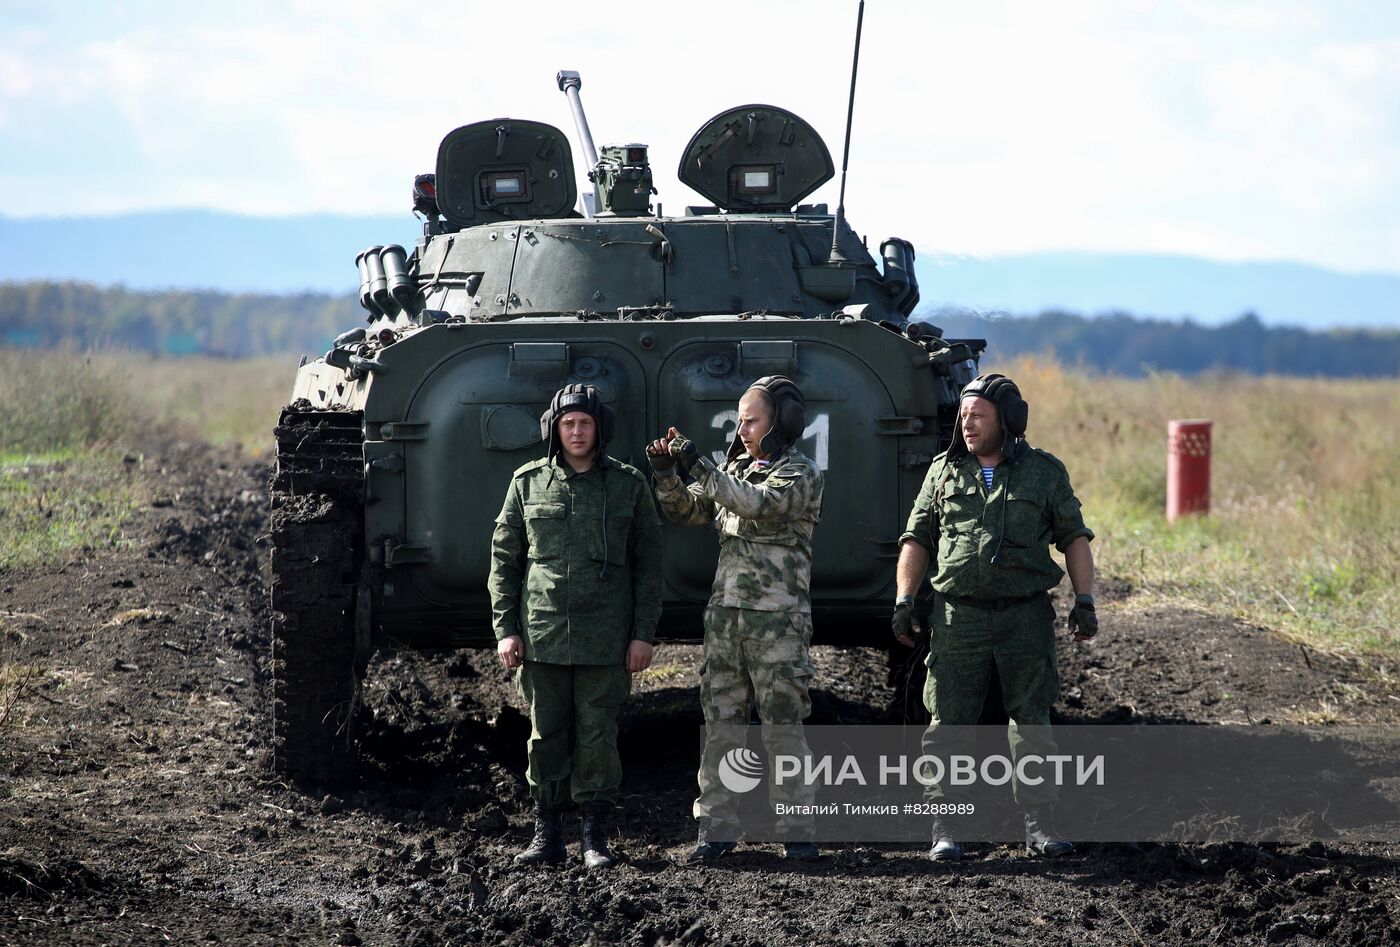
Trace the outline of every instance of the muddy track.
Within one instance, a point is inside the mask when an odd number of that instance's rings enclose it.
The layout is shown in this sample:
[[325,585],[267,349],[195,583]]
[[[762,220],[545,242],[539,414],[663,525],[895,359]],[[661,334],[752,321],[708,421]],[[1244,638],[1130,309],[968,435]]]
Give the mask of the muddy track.
[[[355,668],[355,608],[361,558],[362,505],[361,413],[314,412],[305,404],[285,409],[275,430],[278,450],[269,482],[271,576],[272,750],[275,770],[323,783],[342,783],[353,777],[355,726],[359,689]],[[336,721],[339,726],[327,727],[322,721]]]
[[[0,944],[577,944],[931,944],[1390,943],[1400,936],[1400,866],[1393,846],[1087,846],[1066,861],[1041,863],[1005,846],[981,846],[959,867],[930,866],[920,847],[850,847],[795,870],[778,860],[775,846],[746,847],[717,866],[695,871],[672,863],[688,849],[696,747],[696,647],[668,645],[657,654],[666,671],[643,684],[624,710],[622,745],[626,774],[616,844],[630,862],[601,877],[580,870],[516,870],[509,857],[529,836],[522,771],[525,724],[515,695],[485,653],[376,655],[363,692],[362,782],[339,796],[287,786],[271,770],[270,618],[265,466],[193,445],[170,445],[144,465],[156,499],[130,523],[128,547],[43,569],[0,573],[0,618],[7,654],[46,670],[0,742]],[[1357,663],[1302,650],[1267,631],[1201,612],[1143,610],[1112,584],[1100,609],[1106,634],[1090,647],[1062,650],[1065,722],[1286,721],[1327,717],[1366,722],[1396,721],[1400,702]],[[891,698],[881,651],[820,649],[816,652],[815,722],[878,722]]]

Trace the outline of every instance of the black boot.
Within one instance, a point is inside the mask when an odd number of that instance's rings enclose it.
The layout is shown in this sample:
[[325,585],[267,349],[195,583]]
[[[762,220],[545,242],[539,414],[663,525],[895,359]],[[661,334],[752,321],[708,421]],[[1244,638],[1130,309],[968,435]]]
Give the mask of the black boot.
[[563,861],[566,853],[562,837],[561,815],[559,811],[547,809],[536,801],[534,808],[535,829],[533,838],[527,848],[515,856],[514,862],[519,865],[557,864]]
[[934,861],[958,861],[964,856],[963,844],[954,838],[952,824],[935,817],[932,829],[932,846],[929,853],[929,858]]
[[603,802],[586,803],[583,808],[580,846],[584,863],[588,869],[607,868],[613,866],[617,861],[608,848],[609,815],[613,807],[611,803]]
[[[697,844],[685,861],[689,864],[701,864],[711,862],[735,849],[737,844],[731,837],[738,832],[730,826],[727,830],[717,828],[707,819],[700,819],[699,824]],[[716,836],[727,836],[723,841]]]
[[1031,854],[1056,857],[1071,853],[1075,846],[1070,842],[1058,837],[1051,824],[1051,812],[1047,807],[1038,809],[1027,809],[1024,814],[1026,833],[1026,848]]

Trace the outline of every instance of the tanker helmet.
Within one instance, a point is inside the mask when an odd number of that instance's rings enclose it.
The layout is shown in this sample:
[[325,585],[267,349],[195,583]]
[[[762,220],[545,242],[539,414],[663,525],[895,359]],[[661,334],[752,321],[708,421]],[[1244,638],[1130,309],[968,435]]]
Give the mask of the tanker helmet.
[[[760,441],[760,449],[770,457],[775,457],[802,436],[806,426],[805,415],[805,398],[795,382],[783,375],[771,375],[760,378],[750,385],[747,391],[758,391],[763,394],[770,407],[773,418],[772,426]],[[738,456],[744,449],[737,430],[726,455],[730,458]]]
[[547,456],[552,456],[558,451],[557,422],[566,414],[577,411],[587,414],[593,418],[597,427],[599,457],[603,456],[607,444],[612,439],[615,429],[615,414],[612,409],[602,404],[597,389],[592,385],[570,384],[556,392],[552,398],[548,409],[540,418],[540,439],[547,444]]
[[[963,388],[960,395],[960,400],[973,396],[981,397],[991,401],[996,408],[1004,436],[1003,451],[1010,458],[1015,441],[1024,438],[1028,422],[1028,406],[1015,382],[1007,376],[997,373],[989,373],[976,377]],[[959,457],[967,454],[968,450],[963,439],[961,423],[955,426],[953,445],[949,452]]]

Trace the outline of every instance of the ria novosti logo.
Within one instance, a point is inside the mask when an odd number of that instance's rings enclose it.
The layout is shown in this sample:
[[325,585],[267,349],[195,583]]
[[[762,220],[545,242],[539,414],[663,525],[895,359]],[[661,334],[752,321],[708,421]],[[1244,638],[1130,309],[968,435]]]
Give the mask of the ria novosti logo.
[[[938,785],[963,786],[1003,786],[1015,780],[1022,785],[1037,786],[1047,782],[1059,786],[1105,785],[1105,754],[1090,757],[1080,754],[1024,755],[1018,759],[996,754],[981,758],[956,754],[945,759],[935,756],[879,755],[874,784],[880,786],[917,784],[926,787]],[[843,757],[775,755],[773,779],[776,786],[795,783],[811,786],[842,787],[848,785],[864,787],[873,784],[857,756],[848,754]],[[736,747],[726,752],[718,766],[719,780],[728,791],[738,794],[750,792],[762,782],[766,774],[763,757],[747,747]]]
[[757,787],[762,780],[764,769],[761,757],[753,750],[743,747],[738,747],[728,751],[722,759],[718,767],[718,776],[725,788],[734,793],[746,793]]

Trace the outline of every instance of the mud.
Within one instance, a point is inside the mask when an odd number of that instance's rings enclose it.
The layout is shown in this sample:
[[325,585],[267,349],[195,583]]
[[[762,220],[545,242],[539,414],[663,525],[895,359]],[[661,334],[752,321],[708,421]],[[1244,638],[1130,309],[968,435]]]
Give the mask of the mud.
[[[0,573],[0,628],[7,656],[44,669],[0,737],[0,944],[197,944],[931,944],[935,943],[1136,944],[1393,943],[1400,934],[1400,874],[1393,844],[1331,846],[1304,840],[1285,846],[1085,846],[1068,859],[1044,863],[1007,846],[973,846],[970,860],[954,867],[929,864],[920,845],[834,848],[814,865],[786,865],[775,846],[747,846],[711,868],[678,867],[694,836],[687,809],[694,789],[697,647],[668,644],[623,714],[624,796],[614,840],[628,862],[612,873],[589,875],[579,867],[521,871],[509,859],[530,835],[522,773],[525,726],[517,698],[488,653],[379,653],[371,664],[365,691],[362,780],[354,789],[330,793],[285,785],[270,770],[269,610],[263,465],[196,445],[174,444],[141,463],[154,499],[128,526],[129,545],[46,568]],[[1125,586],[1110,581],[1100,609],[1105,634],[1090,646],[1062,648],[1064,723],[1395,721],[1400,709],[1384,668],[1305,650],[1268,631],[1200,610],[1140,609]],[[881,650],[818,648],[814,723],[881,722],[892,697]]]

